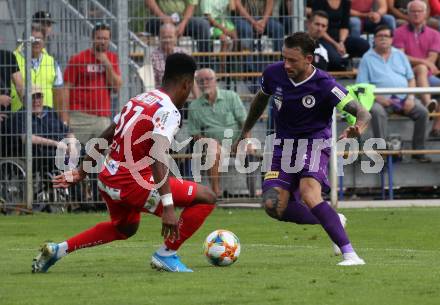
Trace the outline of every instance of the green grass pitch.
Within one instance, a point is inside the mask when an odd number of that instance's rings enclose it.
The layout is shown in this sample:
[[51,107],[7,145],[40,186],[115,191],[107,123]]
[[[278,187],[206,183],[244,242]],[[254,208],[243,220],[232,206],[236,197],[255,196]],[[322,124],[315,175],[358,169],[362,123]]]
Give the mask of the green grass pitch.
[[[348,219],[348,232],[354,246],[366,261],[368,265],[356,267],[341,267],[336,265],[340,258],[332,256],[332,248],[327,236],[319,226],[303,226],[275,221],[266,216],[263,210],[217,209],[198,232],[179,250],[183,261],[196,272],[189,274],[173,274],[152,270],[149,265],[151,254],[161,244],[159,218],[144,215],[138,234],[126,241],[120,241],[98,247],[80,250],[61,260],[45,274],[31,274],[31,262],[40,244],[46,240],[60,241],[97,223],[107,219],[106,214],[12,216],[0,217],[0,305],[22,304],[43,305],[49,304],[114,305],[145,304],[202,305],[215,304],[325,304],[346,305],[395,304],[440,305],[440,208],[413,208],[408,209],[361,209],[343,210]],[[211,267],[202,254],[202,242],[209,232],[221,228],[232,230],[240,239],[243,251],[235,264],[229,267]]]

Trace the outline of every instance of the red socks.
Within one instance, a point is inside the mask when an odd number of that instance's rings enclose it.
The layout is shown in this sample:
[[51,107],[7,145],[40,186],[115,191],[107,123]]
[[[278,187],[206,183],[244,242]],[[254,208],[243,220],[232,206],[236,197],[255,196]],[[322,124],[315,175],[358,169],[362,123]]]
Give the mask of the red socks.
[[[178,240],[172,240],[166,239],[165,244],[169,250],[176,250],[189,238],[194,234],[213,210],[216,206],[213,204],[194,204],[196,205],[185,207],[180,215],[179,224],[179,235],[180,235]],[[157,216],[161,216],[161,214]]]
[[[179,232],[180,236],[178,240],[166,240],[165,245],[171,250],[177,250],[186,240],[192,236],[203,223],[215,207],[215,204],[197,204],[185,207],[180,215],[179,224]],[[124,240],[128,237],[118,231],[111,221],[99,223],[95,226],[67,240],[68,248],[67,252],[69,253],[82,248],[91,247],[111,242],[115,240]],[[161,207],[159,207],[155,214],[160,217],[162,213]]]
[[111,242],[115,240],[123,240],[128,238],[123,234],[118,231],[111,221],[107,222],[103,222],[99,223],[93,227],[67,240],[68,248],[67,252],[69,253],[82,248],[91,247]]

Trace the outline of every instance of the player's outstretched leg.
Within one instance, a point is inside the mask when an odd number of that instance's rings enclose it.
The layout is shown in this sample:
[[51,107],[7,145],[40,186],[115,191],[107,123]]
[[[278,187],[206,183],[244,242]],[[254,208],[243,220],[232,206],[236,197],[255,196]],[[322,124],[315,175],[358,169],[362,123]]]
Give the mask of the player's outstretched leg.
[[[184,207],[179,220],[179,239],[173,240],[169,239],[165,240],[163,245],[153,254],[151,264],[153,268],[173,272],[191,272],[193,271],[182,263],[177,255],[177,251],[184,242],[194,234],[213,210],[215,208],[216,196],[214,192],[205,186],[200,185],[190,181],[186,181],[180,182],[176,179],[170,179],[170,185],[173,196],[174,204],[179,207]],[[162,215],[162,206],[160,205],[154,214],[158,216]]]
[[61,243],[46,243],[42,246],[38,255],[33,259],[32,268],[33,273],[46,273],[50,267],[67,254],[79,249],[95,246],[111,242],[115,240],[125,240],[136,233],[139,222],[129,223],[124,223],[113,221],[99,223],[99,224]]
[[[272,188],[265,191],[263,198],[264,198],[263,203],[266,213],[271,217],[281,221],[299,224],[307,224],[311,225],[320,224],[319,220],[317,219],[306,205],[301,202],[299,190],[292,193],[292,195],[289,199],[287,205],[283,204],[282,200],[286,195],[281,194],[286,191],[280,188]],[[337,245],[333,242],[333,250],[335,255],[342,255],[341,251]],[[342,214],[338,214],[344,229],[346,224],[346,217]]]
[[[341,224],[344,229],[345,230],[347,222],[347,218],[342,213],[338,213],[339,219],[340,217]],[[336,243],[333,242],[333,247],[334,255],[337,256],[342,255],[342,251],[341,250]]]
[[43,244],[40,250],[40,253],[33,259],[32,268],[32,273],[44,273],[62,257],[57,257],[57,253],[59,249],[59,248],[58,244],[54,243],[48,243],[50,242]]
[[303,200],[311,209],[311,211],[320,222],[324,229],[332,240],[340,249],[343,255],[343,261],[338,264],[346,266],[353,265],[362,265],[366,263],[359,257],[354,250],[342,225],[340,217],[328,203],[322,199],[321,192],[321,184],[313,178],[308,177],[306,178],[302,178],[300,182],[300,192]]

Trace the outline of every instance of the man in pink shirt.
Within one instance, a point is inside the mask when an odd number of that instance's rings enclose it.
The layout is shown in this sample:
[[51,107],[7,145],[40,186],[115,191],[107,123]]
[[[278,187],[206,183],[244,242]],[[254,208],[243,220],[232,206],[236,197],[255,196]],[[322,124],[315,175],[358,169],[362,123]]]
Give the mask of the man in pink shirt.
[[[440,33],[426,26],[427,6],[425,2],[418,0],[413,0],[408,5],[409,24],[400,26],[395,32],[395,36],[393,44],[396,48],[403,50],[407,56],[413,68],[417,86],[419,87],[440,86],[440,79],[436,76],[439,72],[436,63],[440,49]],[[428,109],[431,112],[438,110],[438,104],[436,100],[432,99],[430,94],[422,94],[421,97],[422,102]],[[440,119],[437,119],[433,125],[433,129],[430,134],[433,137],[440,137]]]

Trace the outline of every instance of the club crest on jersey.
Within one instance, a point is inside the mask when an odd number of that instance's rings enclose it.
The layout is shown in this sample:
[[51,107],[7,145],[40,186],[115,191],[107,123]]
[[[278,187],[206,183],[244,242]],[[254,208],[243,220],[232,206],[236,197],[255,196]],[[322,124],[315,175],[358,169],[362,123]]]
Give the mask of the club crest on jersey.
[[307,108],[311,108],[314,107],[314,106],[316,102],[314,97],[315,96],[309,95],[302,97],[302,102],[303,106]]

